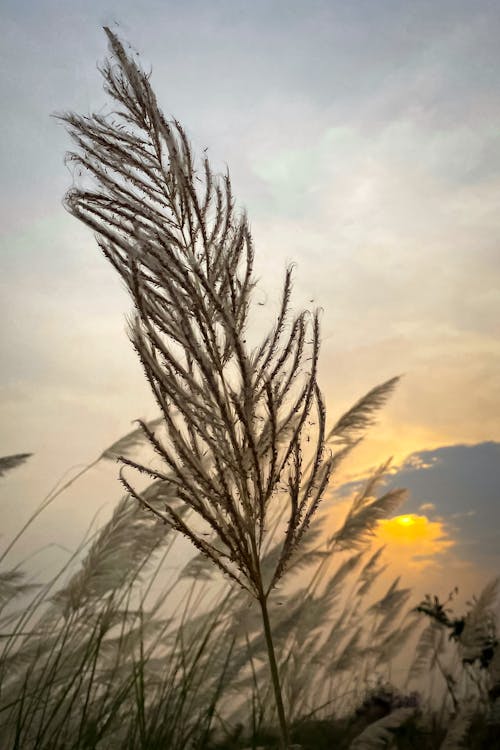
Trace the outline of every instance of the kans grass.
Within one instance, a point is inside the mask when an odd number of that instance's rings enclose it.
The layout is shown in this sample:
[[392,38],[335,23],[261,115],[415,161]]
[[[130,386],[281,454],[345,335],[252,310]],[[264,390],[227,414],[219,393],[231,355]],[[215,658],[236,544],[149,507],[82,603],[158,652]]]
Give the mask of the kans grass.
[[[462,618],[455,618],[439,601],[428,598],[417,610],[408,606],[410,591],[394,581],[380,597],[373,590],[382,572],[381,553],[370,545],[379,520],[395,511],[405,495],[400,489],[376,495],[387,465],[381,467],[354,498],[350,510],[334,531],[327,532],[319,508],[342,460],[353,450],[398,381],[396,377],[373,389],[330,428],[317,376],[320,336],[318,311],[291,316],[292,269],[285,272],[280,310],[271,331],[253,348],[246,344],[253,289],[253,242],[245,213],[236,213],[229,176],[217,177],[206,158],[197,166],[182,125],[163,116],[147,77],[116,36],[106,28],[112,56],[101,69],[114,108],[111,115],[62,115],[78,149],[67,156],[91,187],[75,187],[65,196],[67,209],[95,231],[98,244],[126,284],[135,308],[128,329],[162,416],[118,441],[83,471],[109,458],[121,462],[120,479],[127,492],[108,523],[87,540],[52,581],[33,589],[18,566],[10,569],[5,561],[25,529],[78,475],[47,497],[2,554],[0,573],[0,737],[5,748],[207,748],[279,747],[332,748],[415,747],[458,747],[460,742],[491,742],[497,723],[500,666],[494,612],[497,582],[490,584]],[[404,690],[389,685],[392,661],[414,640],[426,617],[429,621],[418,639]],[[198,551],[185,568],[172,576],[169,554],[182,536]],[[424,671],[438,676],[440,705],[419,684],[420,694],[408,690]],[[140,462],[135,452],[144,443],[153,448],[157,461]],[[1,459],[0,472],[12,469],[29,457],[25,454]],[[130,471],[145,475],[151,484],[139,491]]]

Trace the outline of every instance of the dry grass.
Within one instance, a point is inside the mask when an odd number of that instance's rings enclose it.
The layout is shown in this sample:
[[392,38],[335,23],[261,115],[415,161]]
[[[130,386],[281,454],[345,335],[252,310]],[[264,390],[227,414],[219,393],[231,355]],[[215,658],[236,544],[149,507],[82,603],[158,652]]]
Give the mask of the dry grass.
[[[302,311],[290,322],[291,268],[285,272],[281,307],[274,325],[258,347],[250,350],[246,339],[253,287],[253,242],[246,214],[235,211],[230,178],[215,176],[207,157],[197,166],[184,130],[177,121],[168,121],[160,110],[148,78],[114,33],[105,28],[113,57],[100,68],[113,106],[113,114],[84,117],[72,113],[62,116],[77,147],[67,159],[91,178],[93,188],[73,187],[65,197],[68,210],[96,232],[98,245],[124,281],[134,304],[134,314],[129,326],[130,337],[162,415],[163,440],[143,422],[139,425],[162,462],[158,470],[121,455],[121,463],[166,484],[170,491],[161,511],[134,488],[122,470],[120,478],[128,493],[164,523],[187,538],[214,565],[258,602],[284,747],[288,746],[289,738],[269,610],[269,596],[291,565],[338,465],[355,444],[395,386],[396,377],[372,390],[328,430],[325,405],[317,379],[320,337],[319,312]],[[362,545],[378,520],[401,499],[397,492],[369,504],[361,497],[335,542],[340,549]],[[271,532],[276,515],[284,525],[270,566],[266,553],[275,531]]]
[[[0,615],[0,732],[5,748],[121,748],[224,749],[258,746],[275,747],[278,740],[276,710],[268,700],[272,688],[266,663],[267,651],[258,612],[245,590],[219,576],[199,553],[175,573],[171,571],[174,531],[156,522],[127,496],[119,502],[109,522],[76,552],[73,559],[53,580],[37,587],[27,585],[21,570],[1,570],[2,611]],[[381,596],[373,597],[373,587],[383,572],[381,550],[366,549],[343,554],[336,565],[320,518],[303,541],[302,558],[271,605],[277,660],[292,740],[308,749],[360,747],[380,747],[390,736],[401,747],[448,747],[461,735],[469,747],[493,747],[495,689],[498,679],[498,653],[495,649],[486,669],[480,666],[480,658],[492,630],[496,585],[488,585],[465,616],[464,638],[451,642],[445,637],[449,626],[432,620],[432,632],[442,633],[442,638],[423,636],[417,650],[418,661],[447,687],[454,685],[458,711],[447,691],[437,718],[423,696],[411,698],[386,687],[392,661],[422,625],[405,605],[409,593],[394,581]],[[151,503],[161,504],[165,487],[158,480],[145,491]],[[482,611],[490,613],[488,630],[476,627]],[[165,579],[166,588],[155,595],[150,585],[155,580]],[[416,679],[419,669],[411,665],[406,678]],[[268,562],[272,568],[276,553],[271,547]],[[471,664],[473,632],[476,657]],[[129,455],[134,455],[134,443],[129,444]],[[100,460],[113,457],[104,451]],[[471,731],[479,738],[474,745]]]

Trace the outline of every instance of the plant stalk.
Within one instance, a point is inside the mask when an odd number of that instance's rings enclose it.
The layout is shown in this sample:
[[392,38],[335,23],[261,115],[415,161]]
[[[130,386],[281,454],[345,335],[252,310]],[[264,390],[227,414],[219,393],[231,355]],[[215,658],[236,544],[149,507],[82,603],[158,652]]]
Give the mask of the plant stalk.
[[281,736],[280,746],[282,750],[288,750],[290,742],[281,689],[279,673],[276,658],[269,616],[267,604],[267,598],[263,591],[262,591],[258,599],[261,610],[269,662],[280,728]]

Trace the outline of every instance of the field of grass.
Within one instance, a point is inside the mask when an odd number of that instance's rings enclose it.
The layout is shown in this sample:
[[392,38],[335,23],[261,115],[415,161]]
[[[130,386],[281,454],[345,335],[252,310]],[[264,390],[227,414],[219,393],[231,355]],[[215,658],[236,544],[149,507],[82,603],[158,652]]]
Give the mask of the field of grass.
[[[129,748],[221,750],[279,746],[279,731],[266,658],[266,645],[257,609],[246,591],[215,573],[201,554],[173,573],[170,557],[176,534],[126,495],[117,505],[110,520],[75,552],[74,557],[51,581],[40,585],[26,583],[23,570],[8,567],[8,555],[0,567],[0,735],[4,749]],[[456,618],[434,599],[422,603],[418,613],[410,593],[396,582],[374,599],[372,592],[383,573],[383,553],[369,548],[339,554],[335,565],[318,522],[306,538],[293,575],[269,606],[292,745],[307,749],[392,747],[403,748],[498,748],[500,675],[493,611],[496,583],[489,585],[471,606],[465,619]],[[103,453],[102,462],[140,447],[141,434],[137,430]],[[389,679],[393,662],[405,648],[408,653],[407,672],[392,686]],[[161,507],[165,486],[155,481],[144,493],[150,502]],[[0,462],[3,474],[24,462],[27,457],[8,457]],[[264,560],[270,564],[276,551],[271,547]],[[61,489],[42,503],[55,501]],[[375,492],[372,482],[365,490]]]

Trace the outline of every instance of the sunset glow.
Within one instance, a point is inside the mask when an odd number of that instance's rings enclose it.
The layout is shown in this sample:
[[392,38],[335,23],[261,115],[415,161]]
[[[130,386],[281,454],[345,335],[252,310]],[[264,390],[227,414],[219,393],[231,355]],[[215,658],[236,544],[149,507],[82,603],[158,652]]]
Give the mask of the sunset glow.
[[415,524],[415,520],[414,516],[410,515],[402,515],[404,516],[399,516],[395,519],[394,520],[398,522],[401,525],[406,526],[410,526],[414,524]]
[[388,557],[393,561],[402,557],[408,565],[418,568],[423,568],[430,564],[437,556],[453,546],[454,542],[449,536],[449,532],[441,521],[431,521],[426,515],[407,514],[380,521],[377,536],[378,540],[387,545]]

